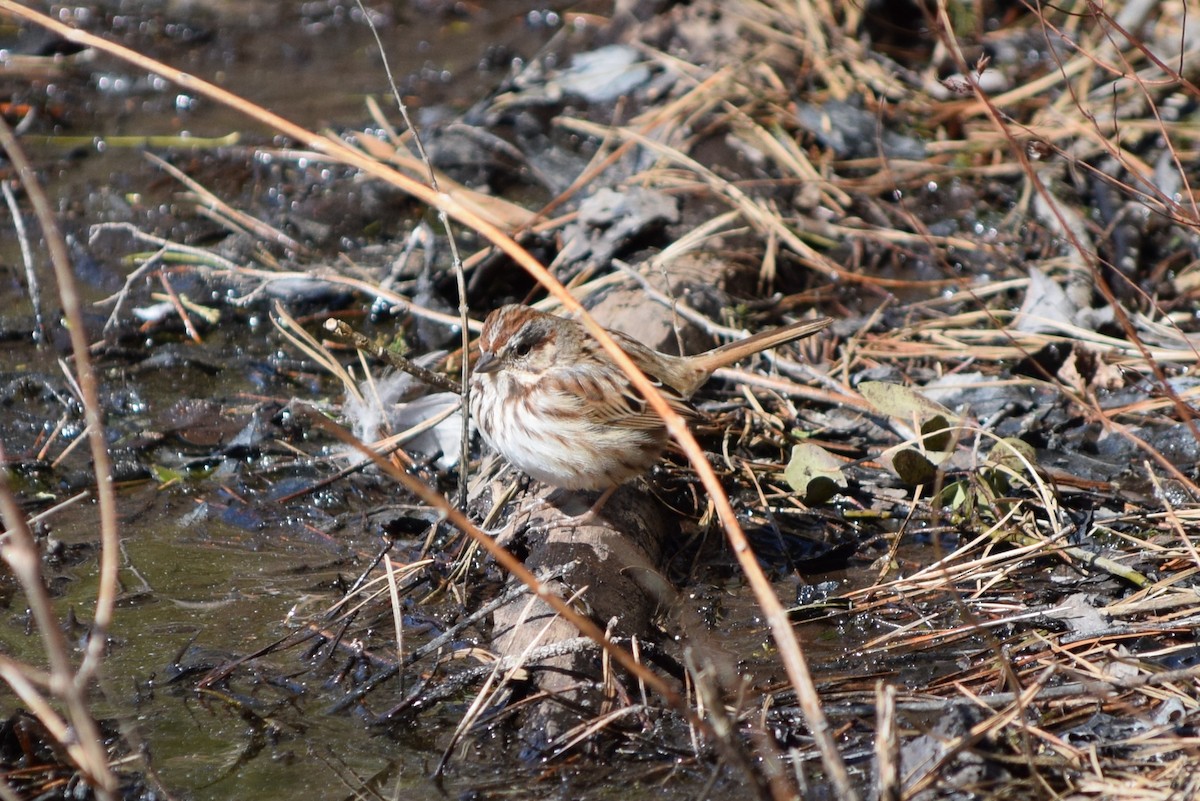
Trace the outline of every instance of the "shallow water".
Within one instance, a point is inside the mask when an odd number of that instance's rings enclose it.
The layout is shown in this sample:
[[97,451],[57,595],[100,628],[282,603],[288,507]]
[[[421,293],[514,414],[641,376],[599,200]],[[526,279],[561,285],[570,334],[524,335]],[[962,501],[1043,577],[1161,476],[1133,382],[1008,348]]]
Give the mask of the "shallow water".
[[[121,594],[95,714],[123,721],[131,743],[144,743],[161,785],[188,799],[342,797],[370,787],[408,798],[442,797],[459,782],[496,781],[490,769],[477,776],[464,760],[440,790],[428,776],[442,754],[434,731],[451,731],[458,718],[421,718],[431,730],[374,732],[353,714],[327,712],[331,689],[314,685],[300,648],[264,658],[227,685],[195,692],[197,674],[292,634],[340,596],[340,587],[368,566],[382,539],[366,523],[335,525],[337,517],[384,503],[388,490],[375,482],[350,483],[285,504],[271,502],[332,472],[330,464],[310,465],[268,439],[254,442],[258,453],[230,455],[226,445],[264,409],[282,408],[292,397],[319,403],[338,393],[267,325],[262,310],[227,308],[205,283],[177,273],[174,288],[221,311],[220,324],[203,328],[203,343],[192,343],[178,326],[153,325],[140,340],[128,325],[120,343],[98,355],[113,452],[143,470],[118,487],[122,543]],[[118,234],[87,242],[91,224],[119,221],[202,245],[205,227],[180,200],[181,187],[144,159],[141,145],[109,138],[166,134],[217,137],[239,132],[240,144],[214,151],[171,150],[171,158],[235,206],[260,207],[278,191],[269,182],[283,173],[254,167],[253,146],[279,144],[231,111],[179,93],[164,83],[102,58],[100,63],[82,61],[52,78],[4,82],[62,113],[56,122],[43,117],[24,140],[72,237],[80,288],[89,303],[116,292],[130,268],[125,256],[146,247]],[[398,121],[373,39],[352,3],[268,3],[199,9],[190,21],[156,7],[109,16],[107,29],[121,42],[218,83],[305,126],[351,129],[369,124],[364,98],[374,94]],[[21,255],[11,224],[0,225],[4,338],[0,350],[6,411],[0,434],[23,498],[34,512],[89,487],[90,473],[86,442],[51,467],[81,430],[57,359],[65,354],[50,271],[34,241],[50,344],[36,347]],[[505,59],[534,54],[559,28],[528,25],[529,3],[501,2],[459,13],[410,4],[390,5],[379,26],[393,70],[418,120],[454,114],[503,77]],[[53,513],[44,528],[63,556],[47,564],[57,611],[87,621],[95,590],[97,523],[91,499]],[[0,637],[6,654],[40,664],[42,656],[18,593],[9,607]],[[137,284],[129,303],[143,308],[162,285]],[[110,307],[88,307],[95,338]],[[38,34],[7,32],[5,46],[22,47]],[[95,31],[104,9],[74,10]],[[64,411],[69,425],[51,435]]]

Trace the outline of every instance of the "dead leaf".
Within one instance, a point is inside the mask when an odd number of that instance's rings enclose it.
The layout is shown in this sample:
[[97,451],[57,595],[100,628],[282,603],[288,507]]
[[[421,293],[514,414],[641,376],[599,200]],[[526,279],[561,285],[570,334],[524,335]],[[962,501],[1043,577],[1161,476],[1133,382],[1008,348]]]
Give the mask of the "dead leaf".
[[897,384],[879,381],[865,381],[858,385],[857,390],[879,413],[910,423],[917,422],[918,424],[940,415],[946,421],[961,423],[961,418],[940,404],[930,399],[913,389]]

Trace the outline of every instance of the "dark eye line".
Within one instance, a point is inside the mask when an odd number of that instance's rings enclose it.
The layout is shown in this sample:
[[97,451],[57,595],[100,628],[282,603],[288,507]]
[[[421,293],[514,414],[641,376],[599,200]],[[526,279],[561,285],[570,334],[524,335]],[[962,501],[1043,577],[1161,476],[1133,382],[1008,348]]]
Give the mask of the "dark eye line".
[[517,334],[511,342],[509,349],[512,354],[517,357],[523,357],[527,355],[538,345],[545,339],[542,333],[536,330],[526,328]]
[[529,339],[523,339],[514,343],[512,349],[514,354],[518,356],[524,356],[529,354],[535,343]]

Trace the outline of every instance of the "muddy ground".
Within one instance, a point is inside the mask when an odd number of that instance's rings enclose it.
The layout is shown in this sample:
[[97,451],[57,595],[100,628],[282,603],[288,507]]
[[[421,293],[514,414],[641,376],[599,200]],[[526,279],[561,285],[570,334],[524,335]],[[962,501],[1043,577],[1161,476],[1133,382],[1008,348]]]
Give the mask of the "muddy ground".
[[[469,439],[464,475],[456,400],[394,370],[381,349],[399,350],[454,378],[462,364],[459,287],[474,322],[503,302],[543,302],[548,296],[484,226],[444,222],[410,190],[321,149],[323,131],[420,183],[428,180],[358,5],[330,3],[49,6],[53,18],[207,80],[315,132],[303,139],[111,52],[0,9],[3,112],[52,200],[84,306],[116,490],[120,539],[119,596],[102,667],[87,696],[124,795],[188,798],[423,797],[839,797],[837,762],[861,797],[1186,798],[1195,788],[1198,443],[1191,371],[1196,360],[1195,17],[1179,2],[1064,13],[1006,4],[832,8],[820,3],[368,4],[401,93],[444,191],[521,244],[607,324],[662,349],[702,350],[735,335],[818,314],[836,318],[826,333],[722,373],[699,394],[696,433],[811,670],[837,754],[823,753],[803,691],[707,489],[679,450],[611,500],[598,521],[565,520],[592,499],[552,497]],[[100,579],[96,480],[63,312],[40,225],[10,159],[0,262],[6,301],[0,316],[0,442],[10,484],[38,539],[43,577],[76,662],[83,656]],[[74,795],[85,774],[28,702],[7,694],[0,757],[17,797]],[[398,472],[439,491],[662,683],[660,692],[530,597],[509,571],[399,481]],[[26,588],[6,574],[0,650],[12,664],[47,664]],[[379,446],[387,463],[368,464],[326,421],[372,443],[442,413],[431,434]],[[336,319],[372,340],[364,355],[323,328]]]

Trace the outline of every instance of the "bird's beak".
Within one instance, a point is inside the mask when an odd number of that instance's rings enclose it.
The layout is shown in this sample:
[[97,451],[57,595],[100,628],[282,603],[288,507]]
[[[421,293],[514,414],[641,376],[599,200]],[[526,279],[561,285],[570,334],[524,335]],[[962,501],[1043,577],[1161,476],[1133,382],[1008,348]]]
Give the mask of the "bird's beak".
[[473,372],[476,374],[484,374],[493,372],[499,368],[500,362],[498,358],[492,353],[482,351],[474,366]]

